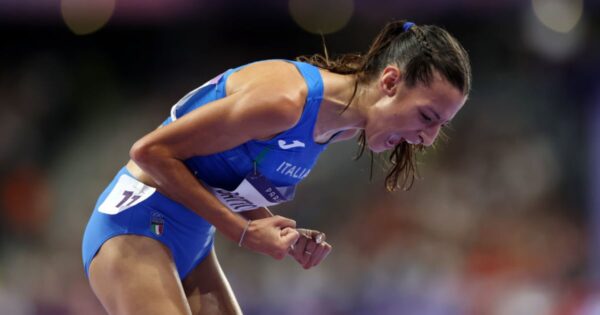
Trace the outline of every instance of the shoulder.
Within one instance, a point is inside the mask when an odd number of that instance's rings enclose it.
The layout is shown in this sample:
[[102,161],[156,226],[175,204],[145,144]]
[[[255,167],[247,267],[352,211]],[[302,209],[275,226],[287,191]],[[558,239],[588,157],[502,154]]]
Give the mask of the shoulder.
[[240,103],[250,103],[253,109],[245,108],[253,111],[255,110],[268,120],[279,125],[283,128],[289,128],[296,124],[301,116],[308,92],[308,88],[303,77],[294,64],[285,61],[271,60],[251,64],[238,71],[231,74],[228,79],[226,85],[227,95],[238,94]]

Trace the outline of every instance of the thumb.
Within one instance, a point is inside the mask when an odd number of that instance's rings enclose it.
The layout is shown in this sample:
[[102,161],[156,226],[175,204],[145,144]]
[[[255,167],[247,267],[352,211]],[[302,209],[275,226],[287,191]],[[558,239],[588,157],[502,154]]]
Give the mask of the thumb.
[[295,244],[300,236],[299,232],[292,228],[283,228],[281,232],[281,237],[283,241],[286,245],[286,247],[290,247]]
[[271,218],[274,220],[274,225],[279,227],[282,228],[295,228],[296,226],[296,221],[282,216],[281,216],[278,215]]

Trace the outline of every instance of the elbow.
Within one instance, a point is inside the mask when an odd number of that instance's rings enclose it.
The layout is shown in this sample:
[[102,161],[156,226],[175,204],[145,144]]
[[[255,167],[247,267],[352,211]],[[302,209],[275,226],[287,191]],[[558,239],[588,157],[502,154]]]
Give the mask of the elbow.
[[159,151],[156,145],[149,142],[142,138],[135,142],[129,151],[129,155],[132,160],[139,166],[143,166],[151,164],[158,158],[157,152]]

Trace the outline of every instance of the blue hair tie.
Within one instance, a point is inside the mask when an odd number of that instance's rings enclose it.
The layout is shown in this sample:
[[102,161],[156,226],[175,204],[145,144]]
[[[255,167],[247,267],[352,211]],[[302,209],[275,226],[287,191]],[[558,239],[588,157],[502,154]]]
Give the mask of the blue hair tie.
[[403,31],[405,32],[409,30],[412,26],[415,26],[415,23],[409,22],[405,22],[403,25]]

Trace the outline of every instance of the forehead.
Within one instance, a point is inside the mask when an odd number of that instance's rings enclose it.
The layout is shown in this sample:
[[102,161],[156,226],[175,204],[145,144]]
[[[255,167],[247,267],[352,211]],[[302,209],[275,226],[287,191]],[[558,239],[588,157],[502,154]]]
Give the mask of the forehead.
[[459,89],[454,86],[440,74],[438,72],[434,72],[434,77],[428,86],[419,82],[413,88],[414,96],[418,98],[420,104],[430,106],[445,120],[451,120],[462,107],[466,101],[466,98]]

